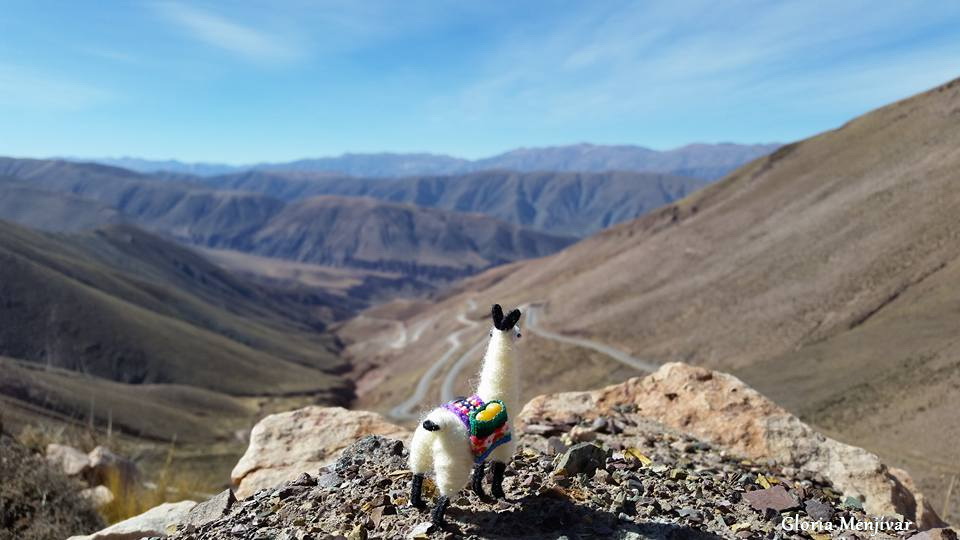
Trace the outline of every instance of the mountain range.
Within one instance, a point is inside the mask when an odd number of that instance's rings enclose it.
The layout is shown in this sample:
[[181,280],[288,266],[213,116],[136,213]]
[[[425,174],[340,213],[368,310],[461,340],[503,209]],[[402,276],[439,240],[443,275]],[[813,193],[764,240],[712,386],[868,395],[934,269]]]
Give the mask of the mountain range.
[[120,222],[130,223],[191,245],[217,249],[225,249],[293,261],[387,272],[415,279],[448,281],[500,264],[552,253],[572,243],[573,238],[522,228],[487,216],[378,201],[370,198],[322,197],[288,202],[254,192],[214,188],[196,182],[163,180],[109,166],[71,163],[62,161],[0,159],[0,173],[9,179],[0,183],[0,217],[54,231],[77,231],[94,226]]
[[[319,290],[339,294],[362,303],[394,295],[420,292],[496,265],[549,254],[562,249],[579,237],[639,215],[683,197],[707,183],[702,180],[659,174],[623,172],[593,173],[523,173],[492,171],[453,176],[374,179],[315,173],[253,171],[213,177],[139,173],[111,166],[60,161],[0,158],[0,218],[51,231],[76,232],[111,223],[129,223],[193,246],[253,255],[259,259],[211,254],[246,276],[276,280],[290,262],[357,270],[346,289],[334,284],[339,278],[323,280]],[[297,270],[283,280],[303,294]],[[323,272],[309,270],[314,278]],[[277,261],[265,266],[266,259]]]
[[203,179],[203,185],[222,191],[236,191],[262,194],[287,201],[294,201],[318,195],[333,195],[351,197],[369,197],[395,203],[403,203],[458,212],[479,213],[520,226],[565,236],[583,237],[620,222],[630,220],[683,197],[708,184],[705,180],[662,174],[627,172],[578,173],[570,172],[516,172],[495,170],[459,175],[412,177],[393,179],[369,179],[299,173],[252,171]]
[[485,158],[470,160],[446,155],[423,153],[348,153],[341,156],[299,160],[283,163],[262,163],[238,166],[212,163],[186,163],[174,160],[148,160],[130,157],[87,159],[72,158],[73,161],[91,161],[147,173],[160,172],[206,176],[211,176],[251,170],[294,172],[326,172],[362,177],[392,177],[460,174],[485,170],[504,169],[523,172],[540,171],[569,172],[602,172],[614,170],[671,174],[710,180],[717,179],[741,165],[775,150],[779,144],[692,144],[670,150],[660,151],[633,145],[594,145],[585,144],[517,149]]
[[[462,320],[486,320],[490,303],[536,306],[537,325],[569,338],[563,342],[525,332],[524,374],[532,393],[586,387],[620,379],[637,371],[601,353],[570,343],[597,342],[652,364],[678,360],[733,371],[767,395],[839,438],[865,447],[914,472],[926,492],[943,494],[960,458],[956,403],[960,402],[960,322],[956,292],[960,287],[960,191],[960,79],[854,119],[835,130],[786,146],[733,172],[721,181],[633,221],[616,225],[551,256],[499,267],[459,283],[439,302],[389,304],[371,309],[368,316],[393,319],[395,328],[417,328],[429,321],[419,339],[400,350],[367,345],[384,342],[362,317],[340,329],[354,358],[377,359],[402,377],[379,379],[374,369],[360,381],[362,405],[385,410],[410,396],[410,390],[446,350],[445,338],[467,328]],[[451,376],[441,373],[430,385],[424,401],[434,403]],[[467,386],[462,376],[453,390],[461,391]],[[471,363],[459,373],[475,373]]]

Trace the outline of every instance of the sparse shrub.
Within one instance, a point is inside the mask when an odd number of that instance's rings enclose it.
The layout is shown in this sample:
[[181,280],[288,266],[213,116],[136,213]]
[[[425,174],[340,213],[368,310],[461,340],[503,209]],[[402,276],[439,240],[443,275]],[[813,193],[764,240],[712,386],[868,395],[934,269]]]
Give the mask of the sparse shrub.
[[46,463],[45,459],[11,437],[0,433],[0,505],[0,540],[35,540],[60,539],[76,534],[90,533],[103,527],[103,521],[87,500],[78,495],[81,485]]
[[43,423],[39,422],[24,426],[17,436],[18,441],[33,452],[44,454],[48,444],[54,443],[70,446],[86,452],[101,444],[105,444],[103,436],[93,430],[60,424]]
[[[204,490],[202,483],[193,476],[180,473],[174,465],[176,454],[176,445],[174,441],[167,449],[163,465],[149,477],[141,478],[145,483],[132,483],[117,470],[108,470],[103,478],[97,479],[113,493],[115,499],[97,511],[106,523],[111,524],[140,514],[162,503],[202,497],[199,493]],[[70,446],[86,452],[101,444],[111,446],[122,455],[137,455],[137,448],[130,443],[84,427],[36,423],[22,427],[15,440],[27,454],[35,454],[37,459],[42,459],[48,445],[52,443]],[[89,486],[80,481],[63,477],[72,487],[73,493]],[[0,533],[0,540],[8,539]]]

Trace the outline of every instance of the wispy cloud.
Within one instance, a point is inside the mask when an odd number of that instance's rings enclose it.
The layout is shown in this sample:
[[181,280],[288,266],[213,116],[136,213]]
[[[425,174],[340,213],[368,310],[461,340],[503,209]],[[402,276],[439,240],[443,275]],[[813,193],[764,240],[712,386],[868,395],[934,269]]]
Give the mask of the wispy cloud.
[[138,58],[133,54],[109,48],[93,46],[89,47],[80,48],[80,52],[94,57],[113,62],[128,63],[134,63],[138,62]]
[[193,37],[212,46],[237,54],[249,60],[260,62],[287,62],[299,57],[299,52],[294,46],[278,36],[239,23],[219,15],[183,4],[166,2],[156,4],[157,9],[167,19],[187,32]]
[[112,101],[116,96],[112,91],[91,84],[66,80],[43,73],[13,65],[0,65],[0,106],[10,106],[19,109],[35,109],[60,111],[79,110],[103,104]]
[[[810,89],[829,82],[831,92],[854,95],[873,105],[892,98],[890,86],[911,94],[937,82],[934,78],[956,67],[957,44],[924,42],[925,28],[938,25],[936,12],[925,17],[913,12],[910,28],[902,26],[902,4],[880,6],[860,0],[830,7],[798,1],[775,4],[747,1],[720,3],[692,1],[677,9],[666,4],[616,3],[585,3],[576,12],[556,19],[544,32],[523,28],[502,40],[477,67],[475,80],[431,105],[479,118],[507,112],[565,124],[577,120],[615,119],[629,115],[638,120],[669,109],[679,116],[693,107],[704,110],[747,101],[752,96],[775,101],[777,96],[802,99],[794,89]],[[926,71],[920,77],[917,62],[921,59]],[[865,79],[874,84],[863,87]]]

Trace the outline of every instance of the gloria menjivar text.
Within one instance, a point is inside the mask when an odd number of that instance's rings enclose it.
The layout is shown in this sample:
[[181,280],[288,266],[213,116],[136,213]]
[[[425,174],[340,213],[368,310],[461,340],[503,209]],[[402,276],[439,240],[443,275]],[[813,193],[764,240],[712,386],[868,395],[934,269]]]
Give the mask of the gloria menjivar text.
[[910,530],[915,526],[911,520],[892,520],[888,519],[860,520],[854,517],[840,517],[838,522],[802,519],[797,514],[791,515],[787,514],[779,525],[782,530],[790,532],[823,532],[848,530],[866,532],[874,534]]

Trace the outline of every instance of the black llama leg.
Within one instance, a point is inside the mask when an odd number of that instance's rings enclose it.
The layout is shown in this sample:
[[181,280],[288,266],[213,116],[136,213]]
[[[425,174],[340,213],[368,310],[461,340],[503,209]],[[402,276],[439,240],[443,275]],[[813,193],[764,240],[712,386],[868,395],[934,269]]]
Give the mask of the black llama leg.
[[422,498],[422,486],[424,478],[424,474],[414,474],[411,485],[410,504],[414,507],[420,509],[424,508],[426,505]]
[[483,482],[485,471],[485,462],[479,462],[474,465],[472,477],[472,489],[481,499],[486,498],[483,488]]
[[449,498],[445,496],[441,496],[438,500],[436,505],[431,514],[431,520],[434,525],[441,527],[446,524],[444,517],[449,504]]
[[493,461],[493,470],[492,493],[494,497],[500,499],[505,498],[505,496],[502,485],[506,464],[498,461]]

